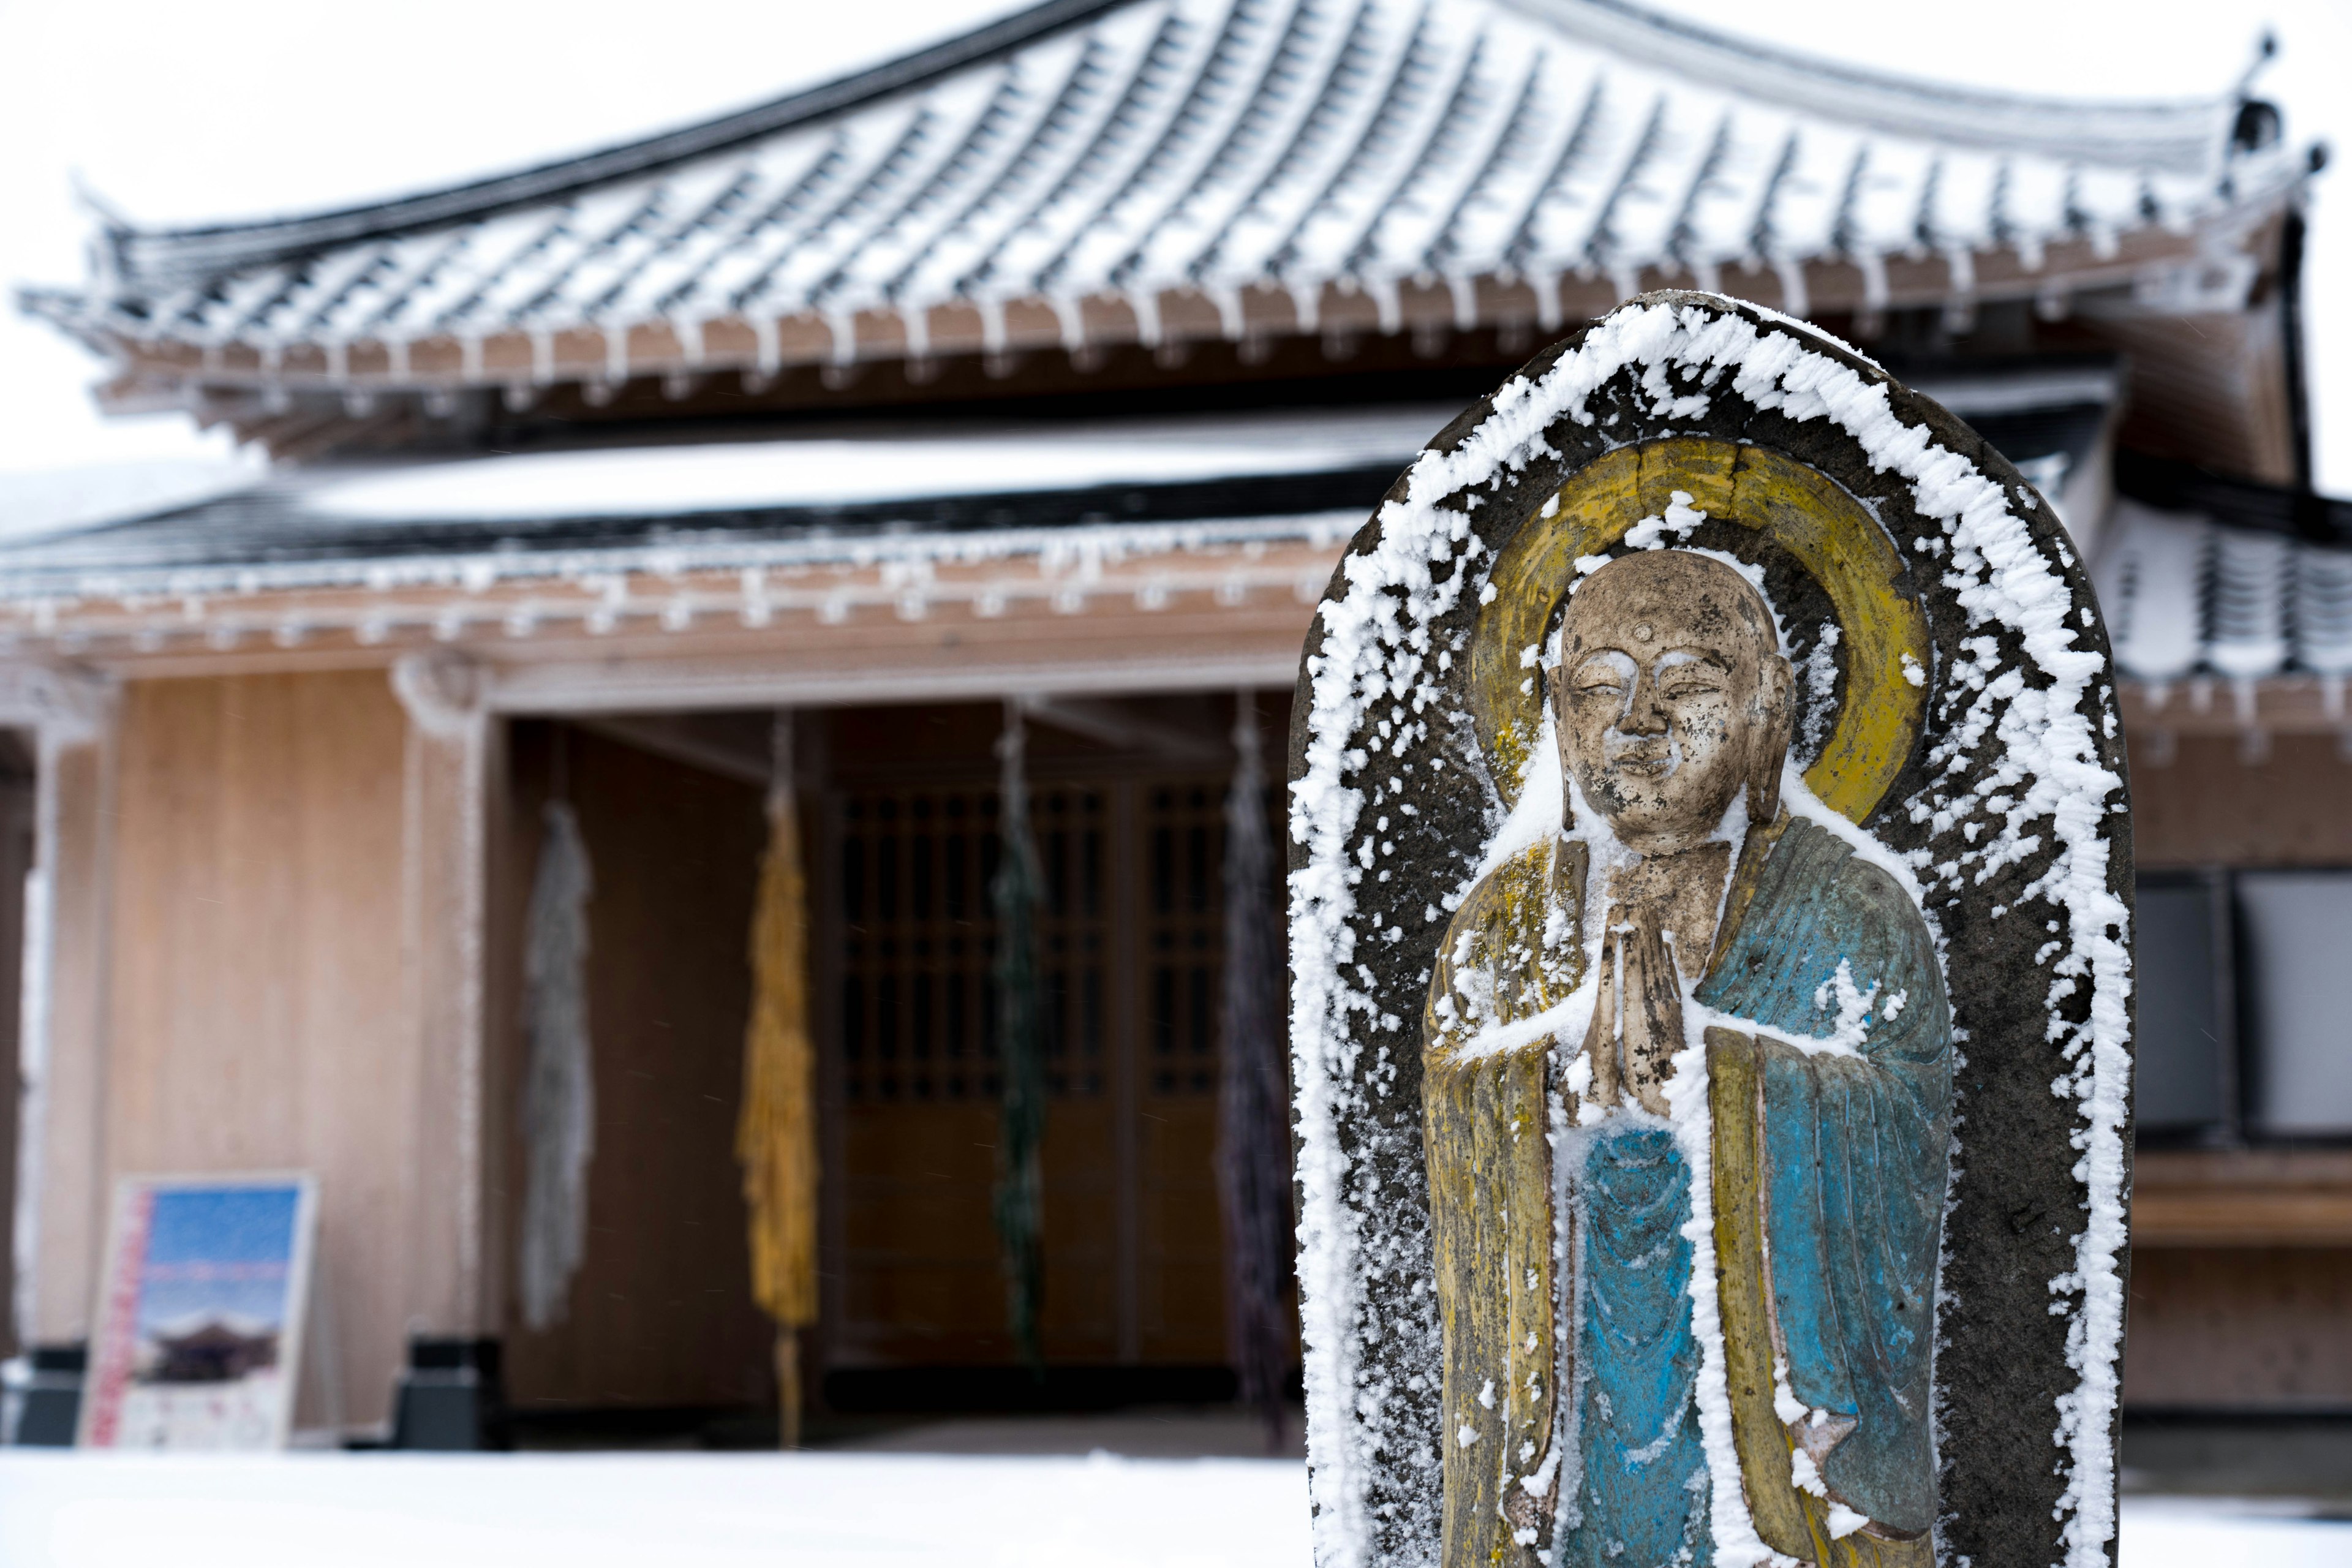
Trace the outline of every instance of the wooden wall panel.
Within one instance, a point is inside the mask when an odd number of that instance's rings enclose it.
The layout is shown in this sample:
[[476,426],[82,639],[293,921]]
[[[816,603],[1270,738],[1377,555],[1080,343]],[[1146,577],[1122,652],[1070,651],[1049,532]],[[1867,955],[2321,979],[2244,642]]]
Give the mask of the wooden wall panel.
[[1140,1359],[1214,1365],[1225,1360],[1224,1256],[1215,1169],[1223,948],[1224,778],[1153,781],[1141,790],[1139,905],[1142,1017],[1138,1061]]
[[[519,724],[511,736],[515,892],[498,900],[502,919],[523,919],[552,758],[550,748],[561,728],[566,789],[578,813],[592,864],[589,1022],[594,1062],[596,1142],[589,1184],[589,1244],[565,1321],[541,1332],[524,1330],[511,1303],[507,1310],[509,1384],[519,1408],[756,1405],[772,1399],[772,1328],[751,1300],[745,1207],[733,1152],[750,986],[748,935],[766,827],[759,790],[566,725]],[[524,1046],[511,1010],[503,1016],[506,1116],[520,1107]],[[522,1139],[516,1133],[505,1173],[506,1247],[513,1247],[522,1194]],[[510,932],[499,950],[520,956]],[[510,981],[495,994],[520,996]]]
[[[983,1100],[946,1104],[864,1103],[845,1111],[845,1320],[834,1326],[835,1360],[842,1364],[1002,1364],[1016,1359],[992,1205],[1000,1111]],[[1104,1100],[1054,1098],[1043,1149],[1045,1281],[1039,1335],[1046,1360],[1061,1364],[1097,1364],[1120,1360],[1115,1124]]]
[[1005,1329],[1005,1296],[990,1205],[999,1116],[995,1106],[982,1100],[944,1104],[852,1106],[843,1113],[844,1163],[825,1175],[839,1178],[846,1252],[841,1265],[841,1318],[830,1325],[836,1359],[856,1363],[1002,1362],[1012,1356]]
[[[827,1342],[835,1362],[855,1363],[992,1363],[1014,1358],[992,1209],[1001,1090],[993,1055],[988,896],[996,835],[994,792],[967,780],[961,789],[877,794],[836,805],[840,833],[824,856],[836,892],[842,974],[833,995],[842,1106],[842,1307]],[[1036,946],[1047,1031],[1045,1074],[1049,1101],[1042,1154],[1044,1294],[1038,1326],[1043,1354],[1059,1363],[1099,1363],[1120,1359],[1127,1300],[1124,1272],[1117,1007],[1110,998],[1121,925],[1109,891],[1117,852],[1110,790],[1040,785],[1031,799],[1043,878]]]
[[1225,1261],[1214,1167],[1217,1109],[1214,1094],[1145,1095],[1139,1110],[1141,1239],[1139,1253],[1140,1310],[1139,1360],[1149,1363],[1215,1365],[1225,1361]]
[[307,1385],[300,1419],[381,1420],[401,1360],[415,1237],[404,1197],[420,1111],[415,1028],[406,1014],[403,944],[403,762],[406,723],[380,671],[131,682],[123,692],[120,720],[105,1131],[109,1173],[306,1168],[321,1179],[320,1278],[341,1388]]
[[2352,866],[2352,761],[2336,737],[2322,733],[2273,736],[2265,758],[2249,763],[2236,736],[2179,737],[2169,758],[2141,743],[2132,746],[2130,762],[2136,857],[2140,867],[2150,868],[2223,865],[2248,867]]
[[2192,1248],[2148,1247],[2136,1250],[2132,1261],[2124,1392],[2126,1408],[2346,1408],[2352,1399],[2352,1248]]
[[2130,366],[2129,389],[2118,440],[2126,447],[2183,457],[2212,469],[2286,487],[2298,481],[2282,312],[2273,308],[2189,315],[2151,314],[2078,321],[2076,331],[2102,348],[2122,354]]

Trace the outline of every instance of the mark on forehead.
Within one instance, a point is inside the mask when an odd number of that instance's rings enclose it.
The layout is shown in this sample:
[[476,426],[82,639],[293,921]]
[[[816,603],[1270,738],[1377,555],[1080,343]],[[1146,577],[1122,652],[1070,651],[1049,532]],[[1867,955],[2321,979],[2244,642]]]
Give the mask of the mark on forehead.
[[1609,638],[1608,624],[1624,628],[1621,616],[1641,616],[1629,631],[1633,643],[1645,647],[1658,641],[1662,626],[1670,637],[1686,632],[1707,639],[1733,634],[1756,640],[1763,652],[1776,651],[1778,639],[1759,592],[1740,572],[1719,560],[1692,552],[1660,551],[1617,557],[1583,580],[1566,605],[1567,646],[1580,649]]

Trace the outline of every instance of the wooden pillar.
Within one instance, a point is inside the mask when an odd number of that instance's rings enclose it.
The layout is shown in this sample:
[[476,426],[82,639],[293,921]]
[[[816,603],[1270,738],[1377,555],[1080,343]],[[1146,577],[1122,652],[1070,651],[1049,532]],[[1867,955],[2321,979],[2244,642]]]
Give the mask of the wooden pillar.
[[834,779],[833,722],[830,714],[794,712],[793,747],[795,786],[807,807],[802,817],[805,855],[811,987],[810,1024],[817,1061],[819,1164],[819,1305],[808,1365],[821,1400],[824,1371],[840,1358],[841,1331],[847,1304],[846,1100],[840,1048],[843,960],[839,847],[843,838],[842,799]]
[[1121,1365],[1138,1364],[1142,1359],[1143,1142],[1139,1119],[1145,1062],[1144,938],[1139,917],[1147,893],[1143,887],[1142,784],[1131,776],[1109,782],[1108,924],[1108,1089],[1113,1107],[1115,1307],[1115,1360]]
[[21,983],[16,1190],[11,1237],[15,1271],[12,1319],[20,1343],[43,1344],[80,1340],[88,1333],[106,1201],[105,1119],[108,972],[115,752],[113,689],[95,678],[19,666],[0,670],[0,721],[32,732],[37,761],[34,867],[24,889],[0,888],[0,897],[25,900],[26,938]]
[[392,685],[409,718],[404,790],[404,938],[412,1016],[420,1033],[415,1132],[409,1175],[414,1232],[409,1300],[415,1329],[438,1335],[469,1336],[495,1332],[499,1321],[485,1183],[494,1131],[486,1116],[486,1029],[487,874],[499,733],[484,700],[486,683],[478,668],[457,655],[437,653],[404,657],[393,667]]
[[[34,864],[38,760],[37,732],[18,731],[0,741],[0,1063],[13,1069],[21,1067],[27,898]],[[20,1330],[28,1325],[29,1313],[16,1310],[18,1260],[12,1244],[0,1258],[0,1348],[12,1357],[21,1350]],[[19,1179],[18,1143],[23,1131],[21,1105],[15,1115],[0,1116],[0,1224],[12,1224]],[[21,1072],[12,1078],[22,1089]]]

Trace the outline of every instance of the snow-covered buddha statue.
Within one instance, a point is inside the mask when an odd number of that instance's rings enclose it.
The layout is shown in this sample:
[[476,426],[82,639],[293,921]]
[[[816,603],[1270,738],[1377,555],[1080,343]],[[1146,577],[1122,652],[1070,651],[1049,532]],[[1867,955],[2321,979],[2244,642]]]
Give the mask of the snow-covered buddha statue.
[[1611,1568],[1780,1561],[1926,1567],[1937,1507],[1930,1374],[1939,1236],[1949,1156],[1951,1025],[1933,940],[1914,900],[1863,833],[1813,804],[1788,763],[1794,680],[1763,595],[1725,559],[1671,548],[1625,554],[1580,578],[1567,604],[1545,680],[1566,805],[1560,827],[1494,863],[1457,909],[1433,966],[1425,1022],[1427,1153],[1444,1336],[1444,1568],[1538,1563]]

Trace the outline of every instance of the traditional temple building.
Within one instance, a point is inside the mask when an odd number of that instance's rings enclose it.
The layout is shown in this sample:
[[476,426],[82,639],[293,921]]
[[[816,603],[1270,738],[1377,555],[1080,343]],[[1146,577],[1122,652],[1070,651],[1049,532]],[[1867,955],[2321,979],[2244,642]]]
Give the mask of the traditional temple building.
[[[1349,535],[1419,445],[1548,340],[1646,289],[1716,289],[1823,324],[1948,403],[2044,489],[2098,570],[2126,685],[2144,901],[2139,1186],[2127,1400],[2147,1414],[2352,1407],[2352,1002],[2338,953],[2352,930],[2352,511],[2310,495],[2299,317],[2303,197],[2317,162],[2249,91],[2163,104],[2039,100],[1884,76],[1727,38],[1610,0],[1054,0],[940,46],[743,112],[534,168],[361,207],[184,229],[101,228],[83,282],[19,298],[106,362],[103,405],[226,423],[279,463],[247,493],[0,547],[0,858],[33,870],[18,998],[13,1276],[22,1342],[62,1347],[89,1331],[104,1193],[120,1173],[300,1167],[320,1176],[320,1344],[300,1419],[357,1434],[383,1426],[411,1336],[498,1342],[518,1414],[758,1410],[776,1398],[735,1152],[764,807],[780,754],[801,806],[819,1127],[818,1306],[803,1367],[830,1408],[1220,1396],[1233,1386],[1217,1172],[1228,788],[1247,728],[1277,762],[1307,620]],[[549,801],[570,805],[586,850],[594,1119],[583,1252],[555,1321],[527,1322],[517,1287],[527,1178],[525,931]],[[992,1211],[1003,1084],[990,981],[1008,712],[1025,732],[1046,1072],[1041,1386],[1020,1372]]]

